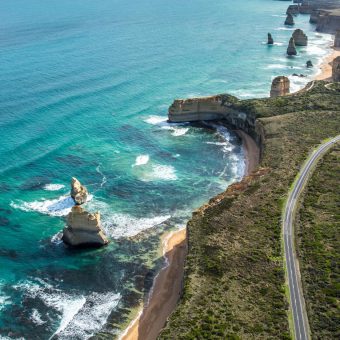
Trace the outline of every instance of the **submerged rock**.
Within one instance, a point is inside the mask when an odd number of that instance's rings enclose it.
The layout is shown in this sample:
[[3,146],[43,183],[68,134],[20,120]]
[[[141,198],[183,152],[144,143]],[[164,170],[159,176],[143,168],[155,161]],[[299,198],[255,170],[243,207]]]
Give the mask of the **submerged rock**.
[[290,90],[290,82],[288,78],[284,76],[277,76],[272,82],[272,84],[270,93],[270,97],[274,97],[283,96],[289,94]]
[[268,40],[267,44],[270,45],[274,44],[274,41],[271,34],[272,33],[268,33]]
[[289,45],[287,49],[287,55],[291,56],[295,55],[293,56],[297,55],[297,50],[296,50],[294,38],[292,38],[294,37],[290,38]]
[[289,13],[288,15],[287,13],[287,17],[284,24],[286,25],[290,25],[291,26],[295,24],[294,22],[294,18],[293,18],[292,14]]
[[332,73],[332,78],[334,82],[340,82],[340,56],[339,56],[333,60]]
[[311,59],[310,61],[309,59],[306,63],[306,67],[308,68],[312,68],[313,66]]
[[84,186],[74,177],[72,177],[71,184],[71,196],[74,200],[77,205],[80,205],[86,202],[88,196],[88,192],[85,186]]
[[76,247],[98,247],[106,245],[109,242],[101,227],[100,216],[100,212],[92,213],[85,211],[81,206],[75,205],[70,212],[67,217],[67,225],[64,229],[62,238],[63,242],[69,245]]
[[308,38],[306,34],[300,29],[296,29],[293,34],[292,36],[294,39],[295,45],[298,46],[307,46],[308,42]]
[[340,30],[337,30],[335,36],[334,43],[334,47],[340,47]]

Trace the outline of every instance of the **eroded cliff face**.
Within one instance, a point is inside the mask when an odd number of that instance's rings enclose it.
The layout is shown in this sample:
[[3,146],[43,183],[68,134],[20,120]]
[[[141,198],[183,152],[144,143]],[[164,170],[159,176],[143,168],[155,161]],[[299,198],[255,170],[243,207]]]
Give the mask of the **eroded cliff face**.
[[332,77],[334,82],[340,82],[340,56],[339,56],[333,60],[332,73]]
[[83,246],[97,247],[105,245],[109,242],[103,231],[101,227],[100,216],[98,212],[94,213],[90,213],[86,211],[79,205],[75,205],[70,212],[67,217],[67,225],[63,231],[63,241],[68,244],[75,247],[85,247]]
[[216,96],[197,98],[175,100],[171,106],[169,107],[168,116],[170,122],[187,122],[217,120],[222,120],[224,121],[233,128],[241,130],[245,132],[252,137],[260,148],[260,152],[262,152],[261,145],[262,147],[263,135],[260,123],[256,121],[256,117],[254,113],[249,112],[245,113],[234,106],[238,102],[238,98],[225,94],[221,94]]

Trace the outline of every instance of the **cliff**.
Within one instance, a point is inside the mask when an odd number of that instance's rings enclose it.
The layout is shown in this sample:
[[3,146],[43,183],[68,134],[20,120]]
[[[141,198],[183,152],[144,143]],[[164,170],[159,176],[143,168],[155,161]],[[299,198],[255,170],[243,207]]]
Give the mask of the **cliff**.
[[[225,110],[223,101],[214,99],[214,108],[222,107],[220,114],[231,123],[238,112],[246,116],[243,120],[234,120],[235,124],[247,122],[254,127],[261,126],[261,144],[263,152],[259,169],[240,182],[233,185],[195,212],[187,225],[188,235],[188,254],[185,270],[183,294],[178,306],[158,339],[289,339],[288,308],[284,287],[284,272],[281,243],[281,219],[282,207],[290,186],[309,152],[324,139],[340,133],[340,84],[333,84],[330,88],[325,86],[326,82],[317,82],[310,90],[282,97],[246,100],[236,100],[228,104],[229,115]],[[173,115],[169,109],[169,119]]]

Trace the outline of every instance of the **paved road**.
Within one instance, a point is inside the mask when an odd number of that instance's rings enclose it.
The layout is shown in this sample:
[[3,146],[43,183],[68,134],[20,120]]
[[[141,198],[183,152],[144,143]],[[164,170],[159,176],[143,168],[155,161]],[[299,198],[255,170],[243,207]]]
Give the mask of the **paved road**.
[[298,199],[304,187],[313,168],[323,154],[327,152],[334,144],[340,141],[340,134],[338,136],[327,142],[319,146],[317,150],[311,155],[300,172],[292,190],[289,195],[285,209],[283,222],[284,244],[284,252],[286,263],[288,278],[288,282],[290,293],[290,306],[292,313],[296,340],[305,340],[309,339],[308,322],[307,314],[305,310],[304,298],[302,290],[300,274],[298,266],[298,262],[294,246],[294,234],[293,227],[294,213]]

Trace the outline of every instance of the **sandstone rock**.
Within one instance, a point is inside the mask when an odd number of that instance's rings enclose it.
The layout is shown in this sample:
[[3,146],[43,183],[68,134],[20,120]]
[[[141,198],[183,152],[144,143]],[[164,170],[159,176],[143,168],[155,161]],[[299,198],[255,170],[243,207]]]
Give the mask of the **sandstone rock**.
[[76,247],[99,247],[105,245],[109,242],[103,231],[101,227],[100,218],[100,214],[97,212],[92,214],[86,211],[81,207],[79,205],[75,205],[70,212],[67,217],[67,225],[64,229],[62,238],[63,242],[69,245]]
[[272,33],[268,33],[268,40],[267,44],[270,45],[274,44],[274,41],[271,34]]
[[298,15],[299,13],[299,6],[297,5],[292,5],[288,6],[286,13],[287,15],[289,14],[294,15]]
[[88,192],[85,186],[84,186],[74,177],[72,177],[71,184],[71,196],[74,200],[77,205],[80,205],[86,202],[88,196]]
[[306,63],[306,67],[309,68],[313,67],[312,61],[310,60],[309,59]]
[[289,44],[287,50],[287,55],[291,56],[296,55],[297,55],[297,51],[296,50],[294,38],[290,38]]
[[319,16],[318,14],[317,20],[316,31],[326,33],[335,34],[336,30],[340,30],[340,8],[335,10],[319,11]]
[[334,47],[338,47],[336,48],[340,47],[340,30],[337,30],[335,36],[334,43]]
[[291,26],[295,24],[294,22],[294,18],[293,18],[292,14],[289,13],[287,16],[287,17],[284,24],[286,25],[290,25]]
[[277,76],[272,82],[272,84],[270,93],[270,97],[274,97],[283,96],[289,94],[290,90],[289,91],[290,86],[290,82],[288,78],[284,76]]
[[332,73],[332,78],[334,82],[340,82],[340,56],[339,56],[333,60]]
[[296,29],[293,34],[292,36],[294,40],[296,46],[307,46],[308,42],[308,38],[306,34],[300,29]]

